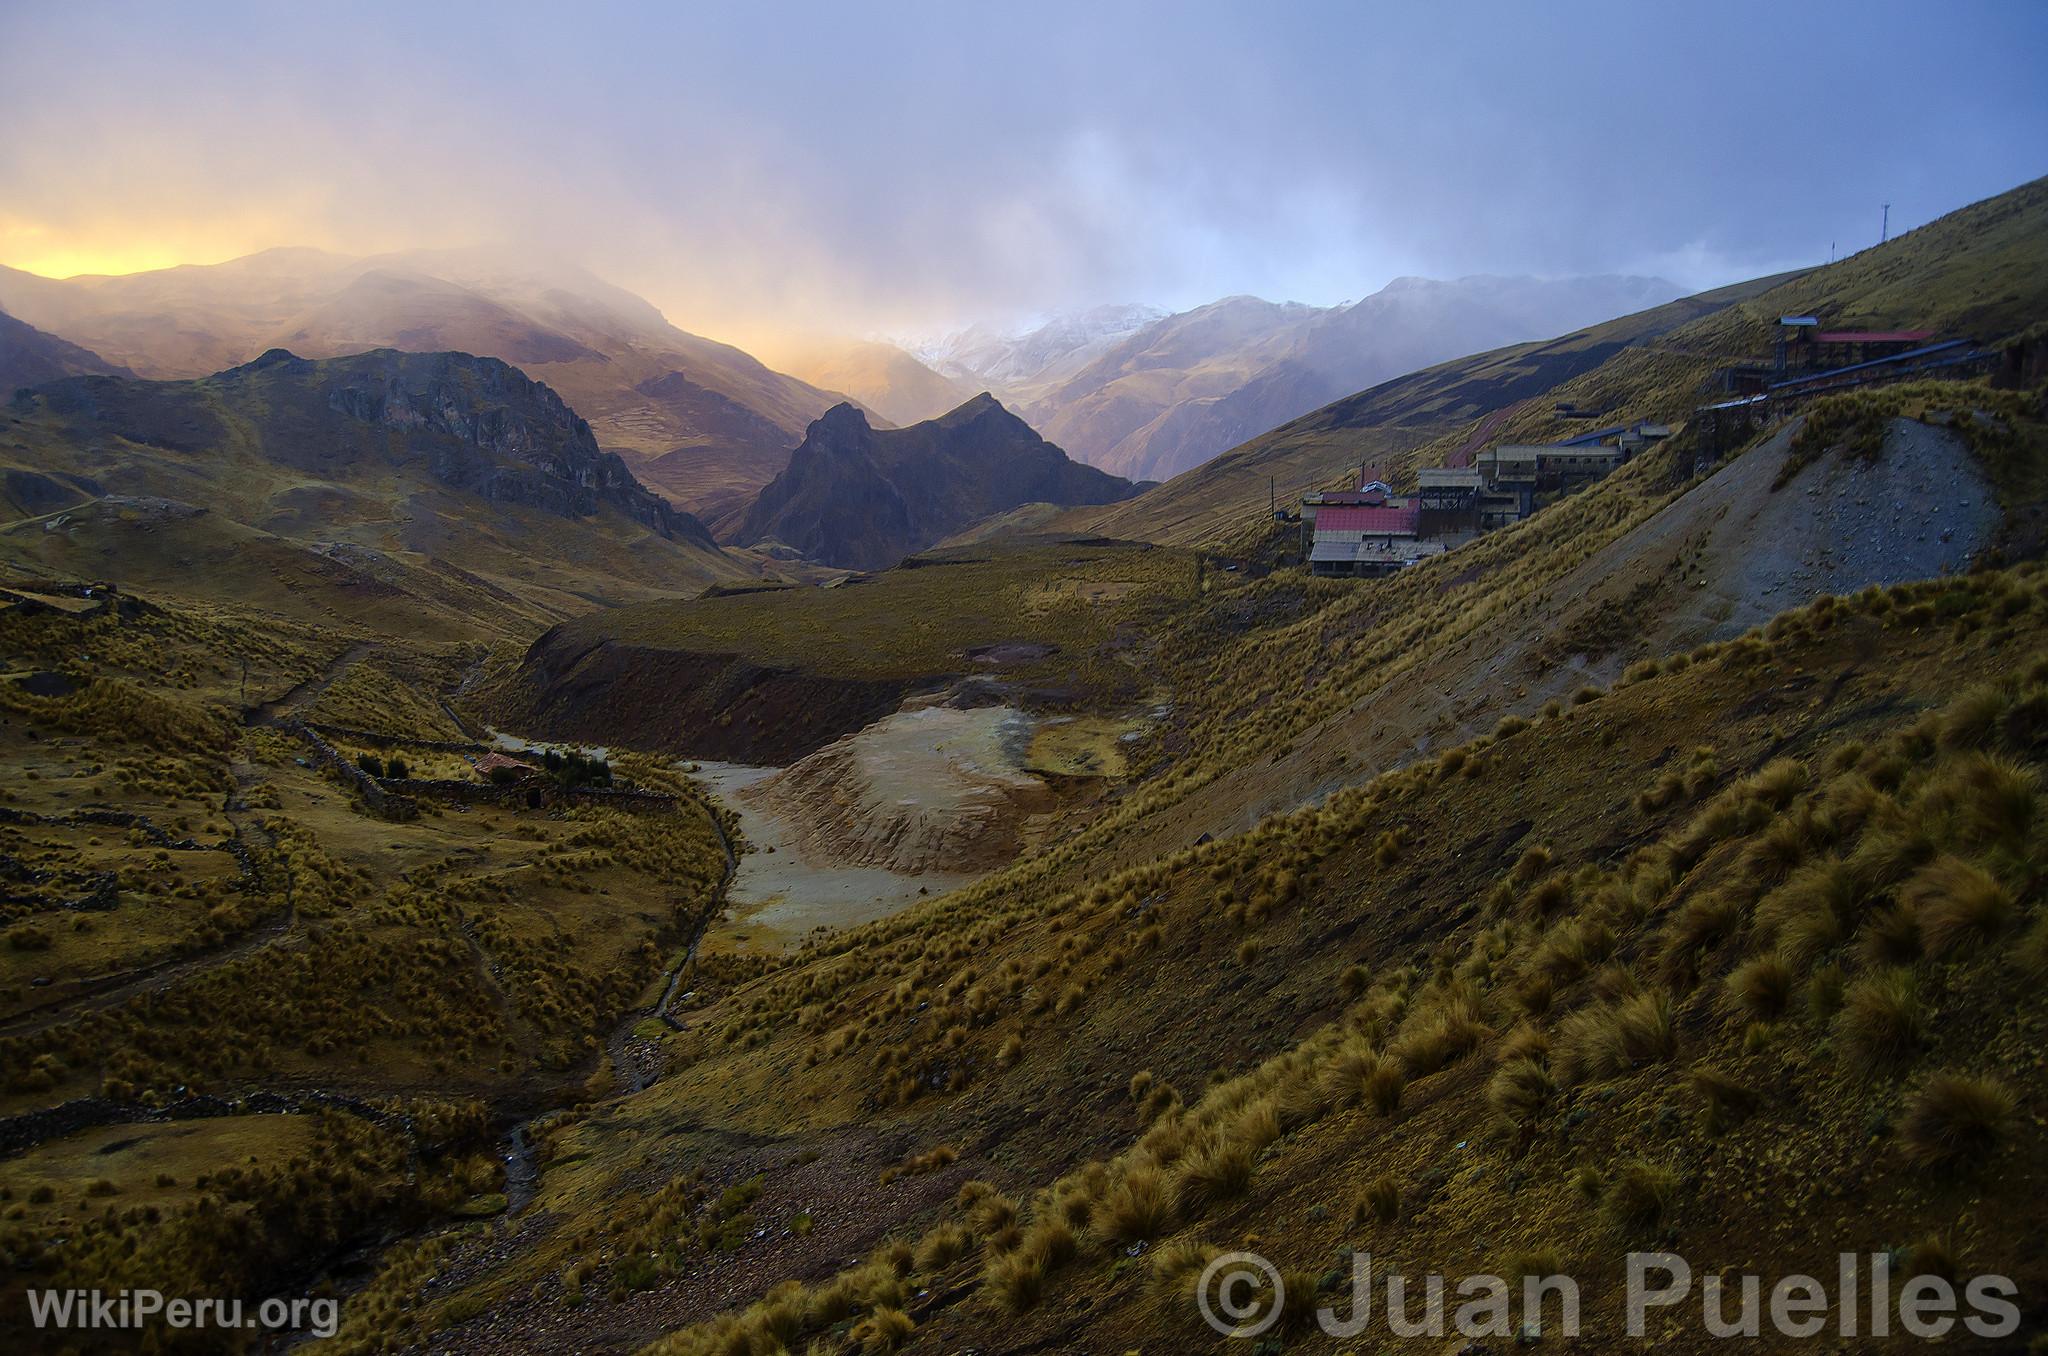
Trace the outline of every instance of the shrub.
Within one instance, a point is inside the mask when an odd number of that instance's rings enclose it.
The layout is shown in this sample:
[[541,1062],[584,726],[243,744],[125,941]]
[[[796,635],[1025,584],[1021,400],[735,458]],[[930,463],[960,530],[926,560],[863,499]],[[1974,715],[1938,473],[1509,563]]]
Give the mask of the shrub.
[[1679,1181],[1676,1172],[1664,1166],[1637,1160],[1622,1165],[1607,1185],[1601,1200],[1601,1213],[1611,1226],[1624,1233],[1640,1233],[1653,1227],[1664,1218],[1677,1196]]
[[1194,1285],[1207,1266],[1221,1251],[1215,1246],[1193,1240],[1181,1240],[1162,1246],[1152,1254],[1150,1289],[1157,1303],[1178,1319],[1192,1306]]
[[1759,1020],[1774,1020],[1783,1014],[1790,1003],[1797,979],[1790,966],[1780,956],[1768,955],[1748,960],[1730,974],[1726,982],[1729,1001],[1742,1012]]
[[1017,1216],[1015,1203],[984,1182],[971,1182],[962,1187],[959,1199],[966,1208],[969,1225],[977,1236],[987,1238],[1015,1224]]
[[1411,1025],[1391,1047],[1390,1053],[1404,1065],[1410,1077],[1427,1076],[1466,1056],[1477,1048],[1487,1034],[1487,1029],[1469,1006],[1460,1002],[1448,1002]]
[[1760,928],[1777,939],[1788,960],[1797,965],[1805,965],[1846,936],[1867,895],[1859,871],[1839,859],[1829,858],[1802,866],[1758,904],[1757,915]]
[[1696,1065],[1690,1072],[1689,1083],[1705,1104],[1705,1122],[1708,1129],[1716,1133],[1747,1118],[1754,1110],[1760,1099],[1755,1090],[1710,1065]]
[[1652,990],[1613,1002],[1599,1004],[1571,1015],[1559,1026],[1559,1073],[1570,1083],[1614,1077],[1640,1064],[1669,1060],[1677,1053],[1672,1001],[1668,991]]
[[1901,1126],[1900,1141],[1907,1158],[1921,1167],[1945,1171],[1961,1170],[1981,1163],[1996,1150],[2016,1109],[2016,1098],[2001,1084],[1990,1078],[1975,1078],[1950,1071],[1935,1074],[1912,1101]]
[[1248,1189],[1255,1171],[1254,1153],[1249,1147],[1221,1137],[1213,1137],[1189,1153],[1182,1162],[1176,1185],[1177,1205],[1191,1213],[1208,1205],[1241,1195]]
[[1072,1232],[1063,1220],[1047,1220],[1036,1225],[1019,1246],[990,1263],[985,1274],[984,1286],[1001,1306],[1012,1313],[1021,1313],[1035,1306],[1042,1296],[1044,1284],[1050,1274],[1072,1259],[1077,1249]]
[[1164,1175],[1156,1165],[1141,1162],[1129,1168],[1104,1202],[1096,1221],[1097,1230],[1112,1243],[1122,1244],[1151,1241],[1167,1231],[1172,1225],[1172,1195]]
[[853,1328],[849,1335],[863,1356],[877,1356],[896,1351],[913,1333],[916,1325],[912,1319],[900,1309],[888,1306],[880,1306]]
[[1910,965],[1923,957],[1926,946],[1921,916],[1912,909],[1893,905],[1872,914],[1864,930],[1861,950],[1867,962],[1877,967]]
[[1925,1017],[1915,976],[1910,970],[1896,969],[1860,978],[1847,986],[1835,1025],[1846,1054],[1854,1066],[1867,1074],[1903,1061],[1915,1053],[1925,1037]]
[[1555,1085],[1547,1069],[1533,1058],[1519,1058],[1502,1063],[1487,1087],[1488,1104],[1499,1114],[1518,1122],[1533,1119],[1541,1113],[1555,1091]]
[[1398,1181],[1391,1174],[1383,1174],[1367,1185],[1355,1206],[1353,1214],[1354,1223],[1361,1223],[1368,1216],[1382,1223],[1390,1223],[1398,1216],[1400,1204],[1400,1190]]
[[32,923],[21,923],[10,928],[5,935],[10,949],[23,952],[48,950],[52,944],[52,937],[46,930]]
[[1698,957],[1735,933],[1742,923],[1743,905],[1739,897],[1719,891],[1711,891],[1694,896],[1664,927],[1661,964],[1664,975],[1673,980],[1691,980]]
[[2012,895],[1995,877],[1961,858],[1945,855],[1937,858],[1913,876],[1902,892],[1902,902],[1917,915],[1930,949],[1937,954],[1972,948],[1994,939],[2014,923],[2017,911]]
[[1941,714],[1940,742],[1944,747],[1957,750],[1981,748],[1995,737],[2008,706],[2008,698],[1998,687],[1986,684],[1975,687],[1958,696]]
[[2029,929],[2014,953],[2013,961],[2025,972],[2039,978],[2048,978],[2048,913],[2043,913]]
[[945,1270],[967,1254],[971,1241],[965,1230],[954,1224],[946,1223],[934,1228],[921,1240],[915,1255],[915,1267],[920,1272],[931,1273]]
[[372,753],[365,752],[358,755],[356,761],[358,767],[372,777],[384,777],[384,766],[381,760]]

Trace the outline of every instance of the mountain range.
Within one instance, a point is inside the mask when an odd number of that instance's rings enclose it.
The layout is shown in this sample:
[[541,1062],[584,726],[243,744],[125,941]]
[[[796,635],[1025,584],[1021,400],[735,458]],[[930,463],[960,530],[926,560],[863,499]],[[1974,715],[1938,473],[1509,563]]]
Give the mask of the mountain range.
[[[1074,457],[1131,480],[1166,479],[1339,396],[1439,360],[1591,324],[1677,296],[1673,284],[1642,278],[1400,280],[1358,303],[1326,308],[1237,296],[1173,315],[1136,304],[1057,314],[1018,331],[979,325],[930,342],[816,341],[781,358],[798,376],[775,370],[740,349],[679,330],[649,303],[578,268],[487,250],[420,250],[362,257],[282,247],[222,263],[58,280],[0,267],[0,309],[44,334],[17,385],[90,370],[189,380],[244,363],[275,347],[318,359],[380,348],[493,356],[548,384],[589,422],[600,447],[626,456],[638,478],[728,540],[736,539],[752,498],[782,470],[812,420],[851,396],[873,424],[909,424],[936,417],[985,390]],[[56,359],[50,342],[73,346]]]
[[710,583],[747,578],[751,571],[722,552],[701,523],[640,484],[618,455],[601,451],[589,426],[554,391],[500,360],[457,353],[404,353],[387,349],[316,361],[279,349],[205,379],[158,381],[95,375],[69,377],[17,392],[0,411],[0,503],[18,521],[0,534],[0,555],[38,572],[94,577],[117,565],[128,579],[174,579],[176,588],[293,610],[342,608],[358,616],[399,596],[429,611],[469,620],[560,616],[611,599],[696,591]]
[[134,375],[126,369],[107,361],[91,351],[47,333],[0,310],[0,396],[20,388],[75,375]]
[[650,483],[687,511],[711,513],[743,501],[778,472],[810,420],[845,398],[774,371],[739,349],[679,330],[644,300],[574,267],[538,262],[486,250],[418,251],[361,257],[282,247],[219,264],[56,280],[0,266],[0,309],[145,377],[191,379],[244,363],[277,346],[307,357],[330,357],[383,347],[422,352],[455,351],[502,359],[555,389],[589,422],[600,445],[646,463],[680,450],[683,458],[646,467]]
[[926,357],[943,373],[980,381],[1073,456],[1134,480],[1167,480],[1256,435],[1364,387],[1445,359],[1566,332],[1674,299],[1683,289],[1663,279],[1623,276],[1545,279],[1475,276],[1447,282],[1401,277],[1362,301],[1324,308],[1238,295],[1170,316],[1133,308],[1108,308],[1054,321],[1001,342],[974,331],[926,350]]

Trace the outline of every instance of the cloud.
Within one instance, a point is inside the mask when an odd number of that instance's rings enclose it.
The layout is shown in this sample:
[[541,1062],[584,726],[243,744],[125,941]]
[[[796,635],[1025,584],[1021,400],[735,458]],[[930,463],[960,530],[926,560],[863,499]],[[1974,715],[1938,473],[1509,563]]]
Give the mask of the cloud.
[[[1904,2],[1692,11],[1621,5],[1452,4],[1410,10],[1310,2],[1264,12],[1233,4],[843,7],[820,3],[714,9],[645,4],[365,6],[348,15],[249,4],[0,7],[0,261],[53,271],[215,259],[278,243],[357,251],[499,242],[565,256],[651,298],[683,326],[743,342],[798,331],[904,332],[1107,300],[1187,306],[1235,292],[1324,303],[1365,295],[1399,274],[1655,272],[1701,287],[1855,248],[1886,200],[1900,229],[2040,173],[2048,104],[2033,58],[2048,45],[2048,6],[1965,7],[1936,24]],[[1829,74],[1911,71],[1911,116]],[[1850,103],[1854,117],[1791,117],[1823,96]]]

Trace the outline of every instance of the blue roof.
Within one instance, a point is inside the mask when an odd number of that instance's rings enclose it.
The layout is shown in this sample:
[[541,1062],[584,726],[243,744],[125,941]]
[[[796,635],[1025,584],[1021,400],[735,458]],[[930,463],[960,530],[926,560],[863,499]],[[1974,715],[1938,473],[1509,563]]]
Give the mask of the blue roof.
[[1610,437],[1617,436],[1629,430],[1629,425],[1622,425],[1591,432],[1553,445],[1563,447],[1573,447],[1597,444]]

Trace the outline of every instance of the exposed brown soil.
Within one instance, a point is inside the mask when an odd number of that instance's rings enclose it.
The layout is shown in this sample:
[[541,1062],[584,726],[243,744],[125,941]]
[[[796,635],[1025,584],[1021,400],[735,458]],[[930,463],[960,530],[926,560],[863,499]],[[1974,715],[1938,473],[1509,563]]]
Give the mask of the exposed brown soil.
[[534,643],[517,677],[501,697],[496,723],[536,738],[642,749],[723,761],[778,765],[790,763],[894,711],[912,685],[907,681],[827,677],[762,666],[732,655],[700,654],[603,641],[592,647],[572,640],[557,627]]

